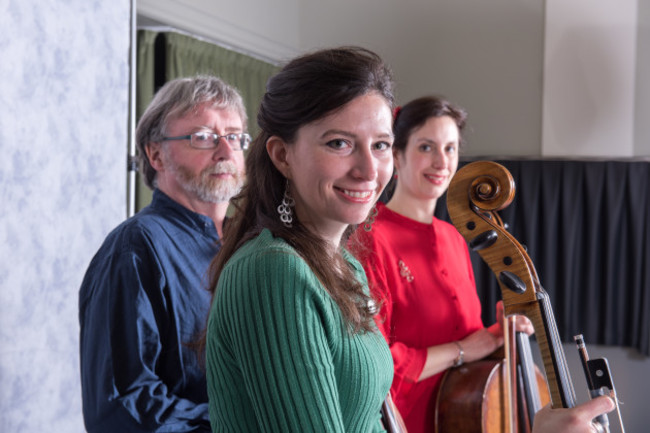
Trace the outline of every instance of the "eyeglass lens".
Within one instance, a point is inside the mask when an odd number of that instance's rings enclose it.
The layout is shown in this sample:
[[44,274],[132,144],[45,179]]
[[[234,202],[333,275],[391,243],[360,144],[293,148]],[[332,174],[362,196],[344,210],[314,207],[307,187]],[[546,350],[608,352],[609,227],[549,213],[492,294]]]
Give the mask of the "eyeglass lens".
[[236,134],[237,133],[228,134],[221,136],[215,133],[201,132],[197,132],[191,135],[191,143],[192,147],[204,149],[217,147],[221,138],[225,139],[230,147],[235,150],[240,150],[248,146],[248,136],[242,133]]

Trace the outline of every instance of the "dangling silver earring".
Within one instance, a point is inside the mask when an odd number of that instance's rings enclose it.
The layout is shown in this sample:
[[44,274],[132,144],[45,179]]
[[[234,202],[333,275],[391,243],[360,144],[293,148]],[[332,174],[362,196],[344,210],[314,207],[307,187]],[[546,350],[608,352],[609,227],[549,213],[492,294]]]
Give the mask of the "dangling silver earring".
[[280,219],[285,227],[290,228],[292,227],[293,215],[293,211],[292,209],[295,205],[295,200],[291,196],[289,192],[289,183],[287,179],[283,199],[281,205],[278,206],[277,210],[280,216]]

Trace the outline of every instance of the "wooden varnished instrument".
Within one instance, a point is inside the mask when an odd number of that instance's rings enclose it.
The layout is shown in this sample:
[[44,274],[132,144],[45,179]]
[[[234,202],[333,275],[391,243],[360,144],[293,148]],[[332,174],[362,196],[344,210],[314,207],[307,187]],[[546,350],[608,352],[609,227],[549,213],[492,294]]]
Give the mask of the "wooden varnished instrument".
[[[507,231],[497,212],[511,204],[515,194],[515,185],[511,175],[502,165],[488,161],[478,161],[466,165],[456,173],[449,186],[447,198],[448,211],[453,224],[467,241],[472,249],[478,252],[496,276],[500,287],[506,317],[519,314],[528,317],[533,324],[542,359],[552,407],[572,408],[576,403],[575,393],[548,295],[541,286],[534,266],[524,247]],[[600,389],[591,393],[603,393],[608,389],[611,395],[615,393],[607,363],[584,360],[585,370],[589,375],[589,362],[600,379]],[[593,421],[596,428],[604,432],[608,431],[607,417]]]
[[550,402],[550,395],[543,375],[533,361],[529,338],[525,333],[514,332],[514,321],[505,332],[506,347],[483,359],[465,364],[460,367],[447,370],[441,381],[436,401],[435,416],[435,433],[453,432],[458,433],[530,433],[535,413],[542,407]]

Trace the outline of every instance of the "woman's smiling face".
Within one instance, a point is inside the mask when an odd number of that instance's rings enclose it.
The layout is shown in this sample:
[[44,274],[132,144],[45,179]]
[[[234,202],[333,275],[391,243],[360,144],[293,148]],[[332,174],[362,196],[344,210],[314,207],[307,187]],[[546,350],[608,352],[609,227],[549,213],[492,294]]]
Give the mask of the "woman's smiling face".
[[459,157],[460,134],[456,122],[450,116],[430,117],[421,127],[413,131],[410,135],[405,149],[395,155],[395,165],[398,176],[398,185],[409,197],[420,200],[436,200],[443,195],[457,169]]
[[390,178],[393,169],[392,146],[393,139],[391,110],[386,100],[376,92],[358,97],[328,116],[303,126],[298,130],[294,142],[287,146],[288,177],[290,181],[290,191],[296,203],[295,212],[300,222],[337,246],[348,225],[361,223],[366,217]]

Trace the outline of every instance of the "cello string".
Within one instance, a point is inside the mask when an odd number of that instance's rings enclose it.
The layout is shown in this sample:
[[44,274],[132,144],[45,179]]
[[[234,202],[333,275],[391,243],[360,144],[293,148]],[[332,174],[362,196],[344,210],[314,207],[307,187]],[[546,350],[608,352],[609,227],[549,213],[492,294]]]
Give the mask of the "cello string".
[[570,408],[575,406],[575,392],[562,346],[549,297],[546,291],[541,286],[538,292],[538,297],[541,302],[540,306],[548,327],[550,334],[549,338],[552,340],[554,349],[552,354],[556,365],[558,374],[561,376],[560,385],[563,390],[564,398],[566,399],[565,403],[566,407]]

